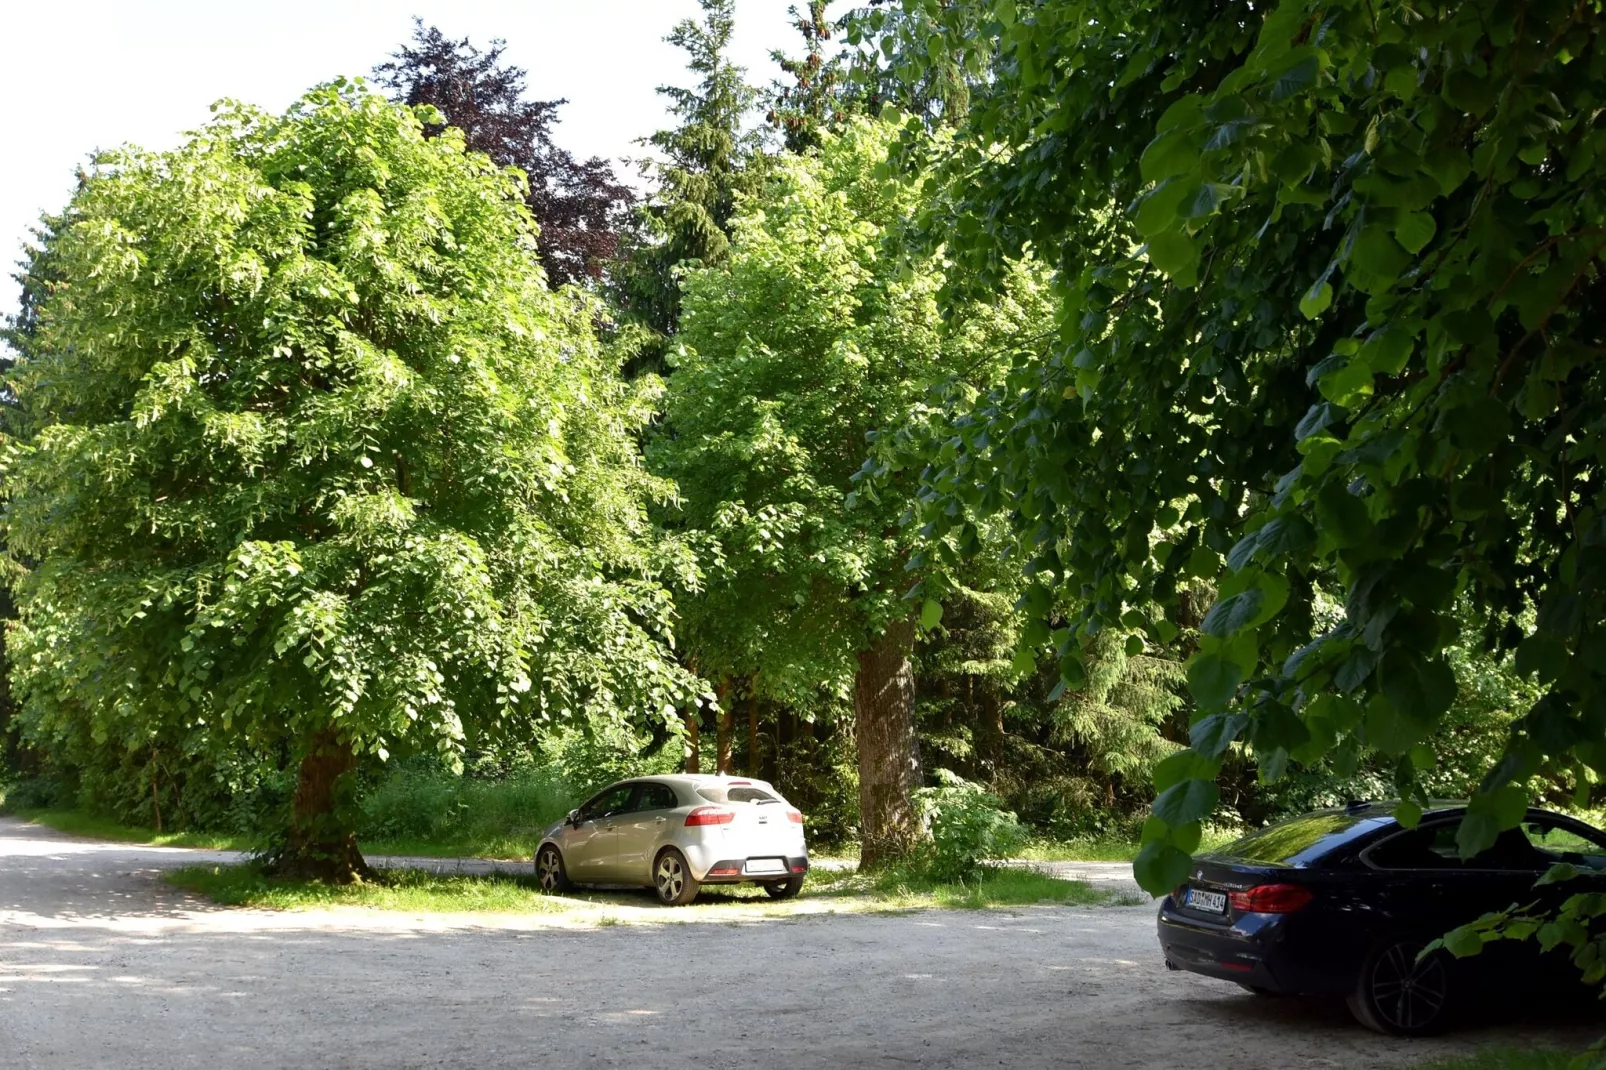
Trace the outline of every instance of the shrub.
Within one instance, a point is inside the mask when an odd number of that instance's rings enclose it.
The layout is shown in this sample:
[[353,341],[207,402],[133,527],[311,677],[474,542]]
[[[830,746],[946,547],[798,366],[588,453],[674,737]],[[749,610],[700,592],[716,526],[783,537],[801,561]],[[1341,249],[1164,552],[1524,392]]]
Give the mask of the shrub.
[[940,881],[961,881],[981,876],[986,863],[1010,857],[1024,846],[1028,835],[1013,813],[1003,809],[1001,801],[981,787],[945,770],[937,770],[938,786],[921,790],[916,794],[931,836],[923,850],[920,861],[932,879]]

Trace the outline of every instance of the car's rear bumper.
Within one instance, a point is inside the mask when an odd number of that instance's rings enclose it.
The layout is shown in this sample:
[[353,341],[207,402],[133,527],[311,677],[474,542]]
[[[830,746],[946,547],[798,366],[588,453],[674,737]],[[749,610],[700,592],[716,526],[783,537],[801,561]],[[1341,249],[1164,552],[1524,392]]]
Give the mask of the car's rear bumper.
[[1160,942],[1166,963],[1169,967],[1278,992],[1285,990],[1260,949],[1240,934],[1195,922],[1175,914],[1168,916],[1163,912],[1158,925]]
[[1348,955],[1330,946],[1327,939],[1311,939],[1310,926],[1302,926],[1303,935],[1291,933],[1292,915],[1242,915],[1235,921],[1213,921],[1194,918],[1178,910],[1172,898],[1163,899],[1158,918],[1158,936],[1166,963],[1174,968],[1278,993],[1312,995],[1346,994],[1353,987],[1354,969]]
[[747,859],[722,859],[709,866],[703,876],[699,878],[700,882],[709,884],[783,880],[805,875],[810,867],[807,856],[784,857],[784,870],[768,872],[748,872],[748,862],[771,862],[778,856],[754,856]]

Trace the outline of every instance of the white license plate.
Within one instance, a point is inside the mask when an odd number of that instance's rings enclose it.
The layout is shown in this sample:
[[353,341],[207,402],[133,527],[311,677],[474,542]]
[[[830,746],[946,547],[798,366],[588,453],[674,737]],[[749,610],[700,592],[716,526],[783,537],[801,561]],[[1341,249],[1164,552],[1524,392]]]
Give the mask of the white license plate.
[[753,859],[746,862],[744,868],[744,873],[752,875],[787,873],[786,863],[780,859]]
[[1200,911],[1214,913],[1225,913],[1227,904],[1227,896],[1222,893],[1209,892],[1194,888],[1189,888],[1186,893],[1186,902],[1189,907]]

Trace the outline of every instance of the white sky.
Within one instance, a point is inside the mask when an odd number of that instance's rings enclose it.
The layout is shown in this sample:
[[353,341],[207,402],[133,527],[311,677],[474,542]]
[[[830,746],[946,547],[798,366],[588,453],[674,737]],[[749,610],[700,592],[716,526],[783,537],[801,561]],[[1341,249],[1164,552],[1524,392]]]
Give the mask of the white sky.
[[[683,52],[661,41],[677,21],[701,13],[695,0],[0,0],[0,100],[7,102],[7,148],[0,165],[0,316],[14,312],[17,290],[10,277],[30,228],[42,212],[62,208],[71,192],[74,169],[94,150],[127,142],[164,149],[207,120],[211,102],[226,96],[280,111],[312,85],[343,75],[366,75],[410,35],[415,14],[453,38],[469,37],[482,48],[492,36],[508,40],[505,61],[527,69],[529,94],[536,99],[568,98],[556,140],[577,156],[641,156],[633,142],[665,124],[658,84],[690,85]],[[789,0],[737,0],[734,60],[748,68],[748,82],[766,87],[776,74],[769,50],[800,51],[799,37],[788,23]],[[851,5],[837,1],[833,16]]]

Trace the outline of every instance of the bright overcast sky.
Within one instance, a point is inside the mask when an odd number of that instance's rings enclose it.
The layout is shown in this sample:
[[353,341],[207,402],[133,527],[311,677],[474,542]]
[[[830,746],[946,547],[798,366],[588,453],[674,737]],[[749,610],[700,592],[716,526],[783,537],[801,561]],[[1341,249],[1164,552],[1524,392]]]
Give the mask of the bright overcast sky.
[[[661,41],[677,21],[700,13],[696,0],[0,0],[0,40],[7,47],[0,68],[0,98],[9,103],[8,151],[0,162],[0,263],[10,268],[39,213],[64,206],[76,167],[94,149],[130,142],[157,149],[173,146],[181,133],[205,123],[211,102],[226,96],[280,111],[306,88],[341,75],[365,75],[411,34],[413,15],[482,46],[491,36],[507,39],[506,61],[527,69],[530,94],[537,99],[568,98],[556,138],[579,157],[642,155],[633,142],[663,125],[663,107],[655,86],[691,83],[681,51]],[[750,83],[767,86],[776,73],[768,55],[774,47],[797,52],[798,36],[788,23],[789,0],[737,0],[735,60],[748,68]],[[0,282],[0,316],[14,312],[17,290],[6,269]]]

